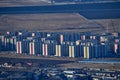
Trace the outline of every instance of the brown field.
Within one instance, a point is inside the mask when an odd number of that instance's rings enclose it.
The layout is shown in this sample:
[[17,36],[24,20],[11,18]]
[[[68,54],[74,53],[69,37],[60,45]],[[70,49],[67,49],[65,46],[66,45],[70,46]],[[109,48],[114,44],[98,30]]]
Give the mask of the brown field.
[[34,31],[50,31],[57,32],[66,31],[70,32],[68,31],[77,32],[75,31],[80,32],[86,32],[90,31],[91,32],[107,32],[107,28],[108,26],[108,31],[111,32],[120,32],[120,26],[119,28],[120,24],[120,19],[104,20],[88,20],[76,13],[66,13],[62,14],[34,14],[18,15],[1,15],[0,18],[0,33],[5,33],[7,31],[25,30]]
[[[87,31],[94,32],[107,32],[107,26],[109,32],[120,32],[120,19],[110,19],[94,20],[89,20],[85,18],[77,13],[60,13],[56,14],[36,14],[14,15],[0,15],[0,33],[5,33],[7,31],[25,30],[34,31],[48,31],[59,32],[63,31],[82,32],[89,32]],[[36,0],[18,0],[1,0],[0,3],[0,7],[13,6],[33,6],[46,5],[51,4],[42,1]]]
[[63,64],[59,64],[60,67],[65,68],[95,68],[98,69],[96,68],[106,69],[115,70],[119,70],[120,68],[120,64],[112,64],[98,63],[79,63],[73,62],[75,63],[69,63]]
[[[62,68],[97,68],[106,69],[115,70],[119,70],[120,68],[120,64],[115,64],[99,63],[80,63],[76,62],[83,59],[79,58],[75,58],[61,57],[52,57],[54,56],[50,57],[51,56],[47,57],[41,56],[37,56],[29,55],[21,54],[7,53],[4,52],[0,53],[0,63],[7,63],[5,62],[18,63],[20,62],[25,63],[31,63],[43,65],[49,66],[53,65],[51,66],[55,66],[55,65]],[[103,60],[120,60],[120,58],[104,58],[106,59],[102,59]],[[100,59],[98,59],[98,60],[102,60]]]

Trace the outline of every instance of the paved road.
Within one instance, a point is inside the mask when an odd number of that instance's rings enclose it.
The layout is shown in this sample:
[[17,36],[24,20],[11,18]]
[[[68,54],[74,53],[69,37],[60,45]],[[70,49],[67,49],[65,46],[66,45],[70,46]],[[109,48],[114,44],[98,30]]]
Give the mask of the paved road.
[[113,64],[120,64],[120,60],[82,60],[77,62],[84,63],[100,63]]

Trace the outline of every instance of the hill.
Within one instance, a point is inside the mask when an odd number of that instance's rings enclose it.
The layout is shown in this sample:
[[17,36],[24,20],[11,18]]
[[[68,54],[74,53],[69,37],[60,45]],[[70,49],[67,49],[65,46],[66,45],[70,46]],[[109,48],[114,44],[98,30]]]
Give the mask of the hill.
[[119,25],[120,19],[104,20],[88,20],[76,13],[65,13],[67,14],[63,13],[65,14],[34,14],[18,15],[1,15],[0,18],[0,32],[3,33],[7,31],[21,30],[40,31],[77,31],[82,32],[86,31],[101,32],[106,32],[107,27],[110,32],[115,32],[113,31],[120,32],[120,27],[119,29],[120,23]]
[[[94,32],[107,32],[105,31],[114,32],[120,32],[120,19],[111,19],[95,20],[89,20],[85,18],[77,13],[61,13],[57,14],[28,14],[22,15],[0,15],[0,33],[5,33],[7,31],[23,30],[38,31],[62,31],[85,32],[89,32],[87,31]],[[21,1],[15,0],[2,0],[0,1],[0,5],[1,7],[10,6],[26,6],[41,5],[45,5],[50,4],[42,0],[19,0]]]

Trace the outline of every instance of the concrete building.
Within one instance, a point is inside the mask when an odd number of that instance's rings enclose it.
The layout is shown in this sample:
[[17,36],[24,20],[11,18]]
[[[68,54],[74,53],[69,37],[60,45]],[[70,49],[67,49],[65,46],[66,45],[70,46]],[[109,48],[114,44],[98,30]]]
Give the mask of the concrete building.
[[30,49],[30,55],[42,55],[42,42],[38,41],[33,41],[29,43],[29,49],[30,47],[29,51]]
[[16,45],[18,46],[16,46],[17,48],[17,52],[18,54],[22,54],[22,42],[20,41],[18,41]]
[[42,44],[42,52],[43,56],[48,56],[48,45],[46,44]]
[[59,56],[60,58],[61,54],[61,45],[56,45],[56,55],[54,56]]
[[105,58],[109,57],[116,56],[120,55],[120,35],[116,33],[114,34],[108,33],[96,34],[88,32],[84,33],[74,32],[38,32],[18,31],[14,32],[8,32],[4,35],[0,35],[1,45],[1,50],[4,51],[16,51],[17,53],[24,54],[36,55],[51,56],[69,57],[80,57],[89,59],[92,58]]
[[30,41],[26,40],[22,41],[17,41],[16,45],[17,43],[16,48],[17,46],[17,50],[16,50],[18,54],[23,54],[21,53],[25,54],[29,54],[30,49],[29,51],[29,45]]

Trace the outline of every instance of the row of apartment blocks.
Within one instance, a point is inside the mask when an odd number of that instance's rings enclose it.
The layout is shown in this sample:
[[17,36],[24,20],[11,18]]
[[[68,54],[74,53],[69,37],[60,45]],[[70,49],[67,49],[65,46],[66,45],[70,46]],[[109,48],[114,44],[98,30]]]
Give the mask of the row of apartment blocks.
[[75,57],[88,58],[86,59],[93,58],[104,58],[108,57],[119,56],[120,54],[120,33],[109,33],[95,34],[90,32],[84,33],[73,32],[69,33],[65,32],[37,32],[21,31],[17,31],[15,32],[8,32],[4,35],[0,35],[0,51],[13,51],[19,54],[24,54],[37,55],[48,56],[71,57]]

